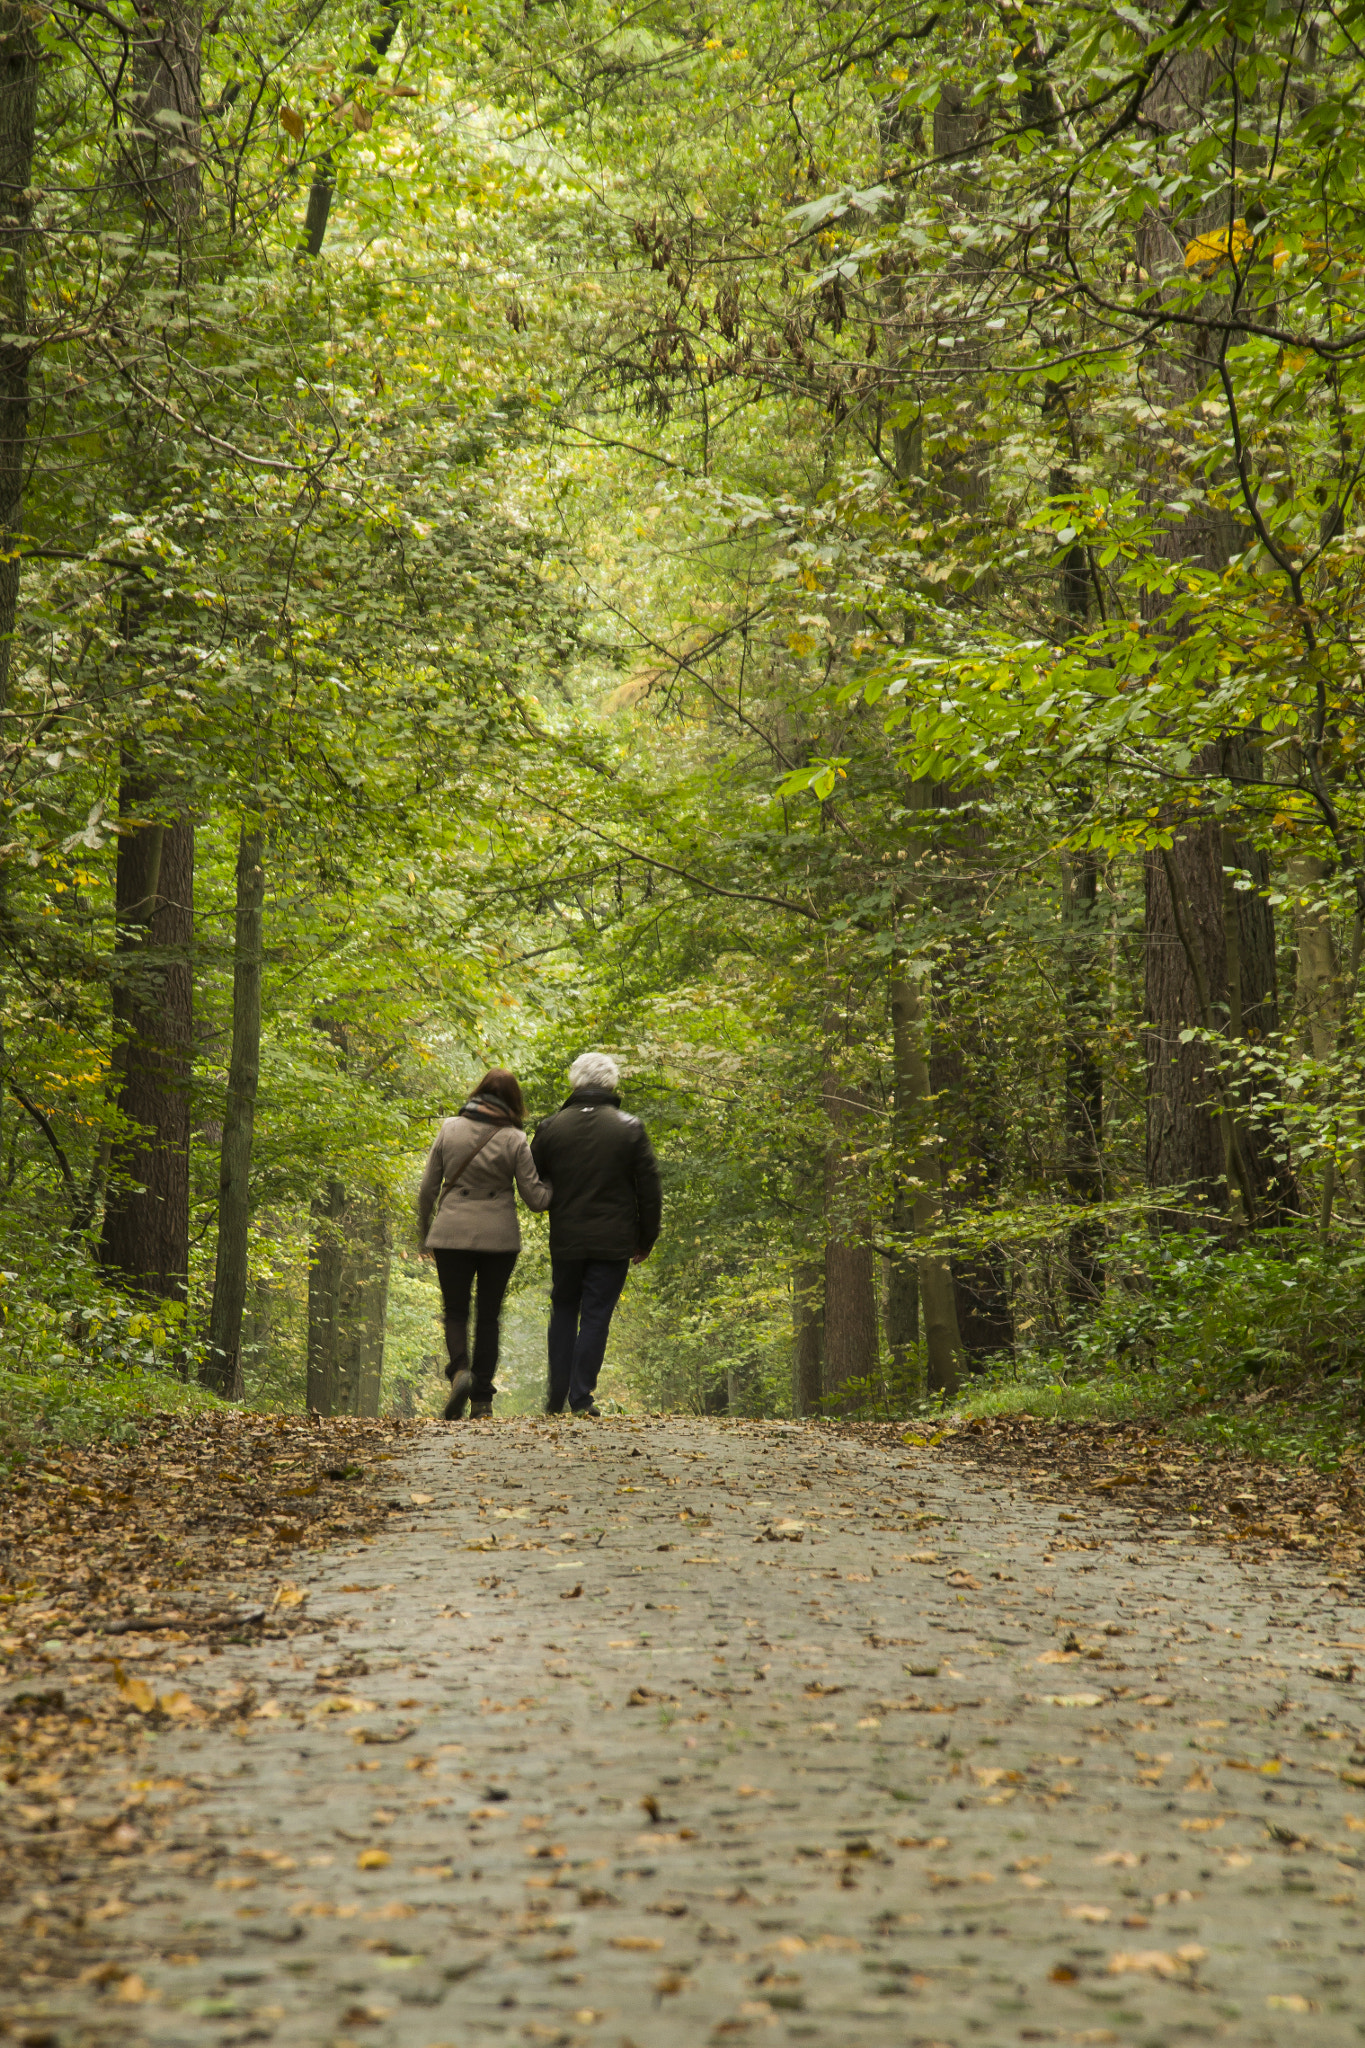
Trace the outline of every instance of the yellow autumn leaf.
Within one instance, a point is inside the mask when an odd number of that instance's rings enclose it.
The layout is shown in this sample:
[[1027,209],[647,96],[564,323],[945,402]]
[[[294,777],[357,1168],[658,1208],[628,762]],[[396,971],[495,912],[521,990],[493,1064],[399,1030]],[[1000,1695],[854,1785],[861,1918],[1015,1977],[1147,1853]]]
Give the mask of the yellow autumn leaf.
[[305,133],[305,124],[301,116],[289,106],[283,106],[280,111],[279,117],[281,126],[297,141],[302,141]]
[[160,1697],[158,1703],[162,1712],[172,1716],[190,1716],[196,1711],[194,1702],[190,1695],[181,1688]]
[[140,1713],[151,1713],[157,1705],[156,1694],[146,1681],[140,1678],[121,1678],[117,1683],[120,1693],[130,1706]]
[[376,1848],[368,1848],[359,1853],[356,1860],[356,1868],[363,1870],[375,1870],[388,1867],[392,1860],[389,1852]]

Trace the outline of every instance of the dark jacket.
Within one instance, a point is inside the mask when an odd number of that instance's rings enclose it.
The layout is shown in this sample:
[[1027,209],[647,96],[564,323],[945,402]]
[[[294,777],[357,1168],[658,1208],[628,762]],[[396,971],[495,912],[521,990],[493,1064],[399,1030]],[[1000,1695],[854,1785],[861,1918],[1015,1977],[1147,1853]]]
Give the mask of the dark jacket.
[[641,1120],[622,1112],[617,1094],[585,1088],[572,1094],[560,1110],[538,1124],[530,1148],[537,1173],[554,1186],[550,1212],[550,1249],[552,1258],[624,1259],[651,1250],[660,1231],[662,1198],[658,1165]]

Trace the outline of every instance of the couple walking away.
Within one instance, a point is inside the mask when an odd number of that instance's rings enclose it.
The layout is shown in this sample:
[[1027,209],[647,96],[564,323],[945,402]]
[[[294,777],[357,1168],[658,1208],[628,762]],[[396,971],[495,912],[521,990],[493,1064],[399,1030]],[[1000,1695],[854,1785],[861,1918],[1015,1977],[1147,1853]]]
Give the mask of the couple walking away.
[[[661,1191],[657,1163],[644,1125],[621,1109],[616,1063],[601,1052],[585,1052],[570,1067],[571,1092],[561,1109],[540,1123],[528,1145],[522,1092],[514,1073],[490,1069],[457,1116],[445,1119],[430,1152],[421,1182],[418,1206],[423,1247],[435,1259],[442,1295],[451,1394],[445,1418],[491,1416],[502,1301],[522,1244],[514,1187],[532,1212],[549,1211],[552,1274],[547,1413],[598,1416],[594,1395],[612,1316],[631,1265],[647,1259],[660,1231]],[[473,1357],[467,1351],[470,1300],[478,1282]]]

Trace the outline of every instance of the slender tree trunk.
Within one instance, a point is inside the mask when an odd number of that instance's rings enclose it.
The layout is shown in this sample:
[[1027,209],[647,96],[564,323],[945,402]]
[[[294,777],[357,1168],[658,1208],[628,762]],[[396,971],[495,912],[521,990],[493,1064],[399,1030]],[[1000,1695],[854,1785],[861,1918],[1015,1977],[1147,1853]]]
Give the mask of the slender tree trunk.
[[111,1082],[124,1129],[114,1142],[99,1257],[109,1274],[134,1290],[163,1298],[185,1300],[188,1290],[190,1091],[191,1068],[194,833],[186,819],[170,825],[146,821],[145,785],[124,781],[116,872],[116,938],[112,970],[115,1035]]
[[797,1171],[795,1193],[802,1206],[801,1239],[792,1275],[793,1355],[793,1411],[800,1416],[818,1413],[823,1394],[824,1192],[823,1175]]
[[[316,159],[307,203],[303,241],[299,253],[310,258],[320,256],[325,241],[335,189],[335,163],[332,151],[325,148]],[[390,47],[399,25],[401,8],[392,1],[381,8],[382,19],[370,35],[373,56],[361,60],[353,69],[356,76],[373,78]]]
[[1304,1050],[1319,1062],[1330,1059],[1335,1051],[1341,1018],[1342,984],[1330,913],[1322,899],[1322,890],[1331,870],[1328,862],[1318,857],[1299,855],[1288,861],[1288,876],[1297,898],[1295,912],[1297,967],[1295,999],[1296,1022]]
[[241,1350],[242,1328],[248,1282],[249,1185],[260,1055],[263,918],[264,893],[263,836],[259,823],[244,821],[240,830],[236,882],[232,1044],[220,1158],[217,1254],[206,1358],[202,1373],[203,1382],[230,1399],[243,1398]]
[[332,1181],[312,1205],[313,1250],[310,1264],[307,1405],[324,1415],[378,1415],[391,1245],[386,1205],[378,1190],[349,1196],[340,1181]]
[[[942,1218],[942,1159],[936,1131],[927,1041],[929,1022],[921,976],[908,971],[900,959],[893,970],[891,993],[896,1099],[898,1198],[908,1203],[911,1228],[916,1239],[929,1237]],[[918,1299],[925,1349],[925,1392],[955,1393],[965,1361],[963,1343],[958,1321],[956,1290],[950,1262],[942,1255],[921,1250],[915,1260]]]
[[[9,738],[3,730],[7,710],[13,646],[17,625],[21,567],[22,496],[29,401],[30,346],[23,338],[28,330],[27,254],[32,204],[32,177],[40,53],[32,10],[19,4],[0,5],[0,320],[5,338],[0,344],[0,737]],[[0,856],[0,945],[8,942],[9,916],[7,874]],[[8,1063],[0,1024],[0,1073]],[[0,1145],[3,1141],[4,1090],[0,1086]],[[0,816],[0,837],[11,837]]]
[[[1098,866],[1093,852],[1069,858],[1065,886],[1065,922],[1068,944],[1067,981],[1069,1001],[1065,1045],[1065,1116],[1068,1186],[1073,1202],[1083,1207],[1103,1201],[1103,1072],[1097,1049],[1100,1003],[1097,932]],[[1093,1308],[1102,1297],[1104,1284],[1103,1235],[1094,1223],[1080,1222],[1070,1231],[1066,1292],[1071,1307],[1079,1312]]]
[[894,1097],[892,1161],[892,1249],[886,1260],[886,1333],[895,1389],[911,1402],[922,1399],[928,1387],[920,1346],[921,1304],[920,1261],[915,1251],[917,1182],[925,1163],[923,1137],[924,1101],[916,1094],[913,1000],[907,985],[903,956],[894,957],[889,990],[893,1043]]
[[833,1074],[827,1076],[822,1093],[831,1136],[827,1152],[826,1206],[828,1223],[824,1267],[824,1382],[826,1399],[838,1398],[849,1383],[867,1382],[875,1378],[879,1360],[875,1268],[867,1171],[857,1152],[865,1140],[866,1099],[862,1091]]
[[0,5],[0,314],[5,334],[0,343],[0,716],[7,709],[12,650],[18,611],[22,509],[31,350],[25,338],[28,330],[27,252],[33,199],[32,184],[38,75],[40,55],[34,31],[35,14],[28,6]]
[[343,1257],[342,1223],[345,1210],[345,1191],[340,1181],[332,1180],[310,1206],[312,1243],[309,1272],[306,1408],[326,1417],[345,1410],[344,1404],[338,1405],[337,1345]]
[[[116,1043],[111,1080],[120,1117],[137,1129],[114,1144],[99,1257],[107,1270],[141,1292],[182,1299],[188,1294],[188,1179],[193,987],[192,971],[194,832],[188,818],[165,822],[175,809],[173,796],[126,754],[120,797],[113,1002]],[[200,16],[176,0],[160,13],[141,17],[131,53],[140,96],[127,144],[130,179],[146,211],[160,220],[167,245],[175,251],[181,288],[191,283],[200,204]]]

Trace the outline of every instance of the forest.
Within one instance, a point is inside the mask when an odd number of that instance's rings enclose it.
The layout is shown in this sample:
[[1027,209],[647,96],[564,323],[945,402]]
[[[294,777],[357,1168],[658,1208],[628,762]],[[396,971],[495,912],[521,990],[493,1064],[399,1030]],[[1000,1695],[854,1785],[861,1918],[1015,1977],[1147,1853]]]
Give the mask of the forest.
[[[994,0],[622,0],[134,5],[128,0],[0,0],[0,1411],[60,1427],[140,1401],[409,1416],[440,1412],[439,1311],[412,1206],[430,1136],[492,1063],[520,1073],[535,1119],[558,1105],[576,1052],[608,1048],[662,1159],[665,1234],[626,1294],[602,1387],[624,1408],[908,1417],[968,1399],[1066,1415],[1157,1407],[1211,1433],[1333,1457],[1361,1433],[1365,1263],[1365,823],[1358,612],[1365,555],[1365,7],[1270,0]],[[545,1238],[532,1223],[510,1312],[506,1409],[542,1400]]]

